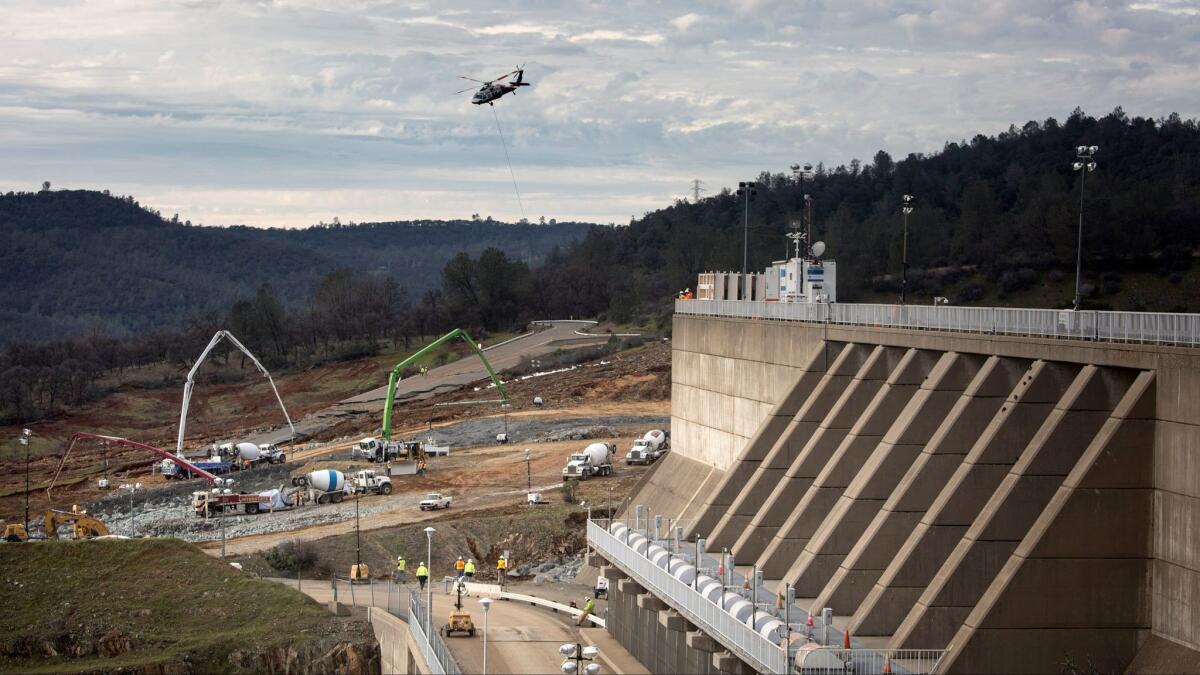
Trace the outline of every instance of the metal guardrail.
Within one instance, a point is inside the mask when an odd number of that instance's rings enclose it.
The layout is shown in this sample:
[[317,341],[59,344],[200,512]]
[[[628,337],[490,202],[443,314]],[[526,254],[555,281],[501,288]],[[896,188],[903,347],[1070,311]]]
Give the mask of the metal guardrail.
[[825,646],[803,649],[796,656],[795,672],[805,675],[881,675],[886,673],[905,674],[930,674],[944,656],[945,650],[899,649],[895,650],[847,649]]
[[787,651],[755,631],[719,606],[711,602],[695,590],[629,547],[594,521],[589,521],[587,528],[588,542],[616,566],[727,648],[760,672],[775,673],[787,673]]
[[425,629],[427,618],[427,609],[422,603],[418,594],[410,592],[409,615],[409,626],[412,634],[415,639],[422,654],[435,675],[460,675],[461,671],[450,652],[438,633],[434,631],[432,635],[427,635]]
[[676,300],[675,312],[679,314],[898,328],[1117,342],[1129,342],[1200,347],[1200,314],[1093,311],[909,305],[793,303],[728,300]]

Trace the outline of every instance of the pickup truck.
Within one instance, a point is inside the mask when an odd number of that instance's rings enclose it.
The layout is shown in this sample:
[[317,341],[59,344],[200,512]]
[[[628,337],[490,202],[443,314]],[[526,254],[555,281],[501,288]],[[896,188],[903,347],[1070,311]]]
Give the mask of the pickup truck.
[[449,508],[451,504],[451,497],[443,495],[439,493],[431,493],[426,495],[419,503],[419,507],[421,511]]

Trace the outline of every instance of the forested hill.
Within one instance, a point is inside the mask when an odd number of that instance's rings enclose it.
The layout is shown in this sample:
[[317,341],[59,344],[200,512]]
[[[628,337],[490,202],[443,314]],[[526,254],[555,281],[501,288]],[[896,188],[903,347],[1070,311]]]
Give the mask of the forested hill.
[[443,266],[460,250],[476,254],[492,246],[535,265],[555,246],[564,246],[581,237],[589,225],[577,223],[555,223],[548,225],[508,224],[489,221],[425,221],[316,226],[304,229],[278,229],[201,227],[164,218],[132,199],[91,191],[44,190],[36,193],[10,193],[0,198],[0,342],[59,339],[98,330],[117,335],[150,328],[174,328],[187,317],[209,312],[225,313],[234,300],[252,295],[261,283],[269,283],[284,304],[307,302],[320,278],[339,268],[391,277],[414,298],[440,285]]
[[[909,221],[910,301],[929,303],[934,296],[947,296],[956,304],[980,303],[1052,307],[1068,305],[1072,296],[1080,199],[1079,173],[1072,168],[1078,145],[1098,146],[1097,169],[1086,177],[1084,243],[1085,305],[1098,308],[1200,311],[1200,276],[1191,264],[1200,239],[1200,129],[1196,120],[1129,118],[1120,109],[1096,119],[1077,110],[1065,120],[1032,121],[999,134],[946,143],[941,152],[895,159],[881,151],[869,161],[817,167],[801,187],[788,172],[746,176],[760,185],[749,206],[750,269],[757,271],[785,254],[784,230],[800,217],[804,192],[814,196],[814,230],[838,265],[839,301],[896,301],[901,267],[901,199],[906,193],[917,197]],[[598,228],[543,273],[562,288],[560,313],[584,315],[607,311],[620,317],[662,305],[675,291],[695,285],[698,271],[742,269],[743,201],[727,189],[698,203],[680,202],[637,219],[624,229]],[[607,272],[620,267],[619,279]]]

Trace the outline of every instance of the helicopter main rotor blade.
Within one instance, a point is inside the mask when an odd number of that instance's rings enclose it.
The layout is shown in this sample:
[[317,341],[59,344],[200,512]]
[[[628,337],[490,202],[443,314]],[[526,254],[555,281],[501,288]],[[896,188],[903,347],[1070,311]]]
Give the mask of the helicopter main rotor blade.
[[474,78],[472,78],[464,76],[457,76],[461,79],[469,80],[470,81],[477,82],[481,84],[487,84],[490,82],[481,81]]
[[491,82],[497,82],[517,73],[520,70],[516,70],[509,72],[498,77]]
[[455,92],[451,95],[456,95],[477,89],[474,87],[468,87],[468,88]]

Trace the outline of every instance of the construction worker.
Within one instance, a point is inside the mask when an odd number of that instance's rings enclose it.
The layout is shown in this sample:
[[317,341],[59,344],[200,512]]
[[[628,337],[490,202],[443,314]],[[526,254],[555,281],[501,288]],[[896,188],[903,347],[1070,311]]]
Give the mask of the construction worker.
[[582,608],[582,612],[577,622],[577,626],[583,626],[588,620],[589,616],[593,611],[595,607],[595,599],[585,596],[585,602]]
[[476,567],[473,559],[468,559],[465,564],[464,569],[464,573],[467,580],[469,581],[473,580],[473,577],[476,570]]
[[689,288],[685,290],[684,295],[684,299],[686,300],[690,300],[694,298],[693,292],[692,292],[690,288]]
[[398,555],[396,560],[395,583],[402,583],[406,569],[406,561],[402,555]]
[[460,578],[464,576],[465,563],[463,558],[460,555],[455,562],[456,578]]
[[416,575],[419,582],[420,589],[424,591],[429,575],[429,571],[423,560],[419,565],[417,569]]
[[504,585],[506,578],[506,572],[508,565],[507,559],[502,555],[498,560],[496,568],[499,581],[502,587]]

